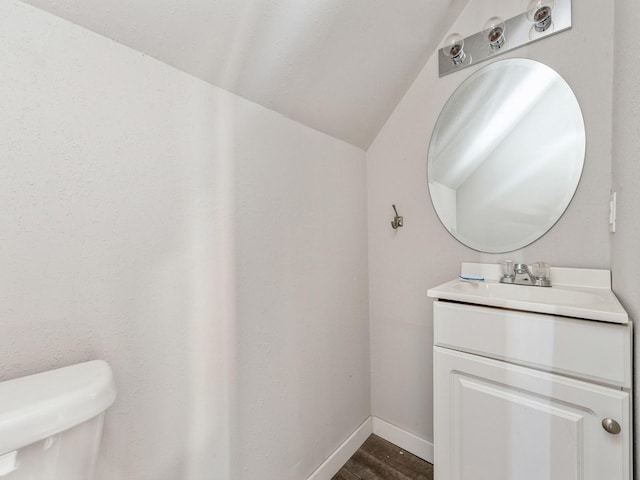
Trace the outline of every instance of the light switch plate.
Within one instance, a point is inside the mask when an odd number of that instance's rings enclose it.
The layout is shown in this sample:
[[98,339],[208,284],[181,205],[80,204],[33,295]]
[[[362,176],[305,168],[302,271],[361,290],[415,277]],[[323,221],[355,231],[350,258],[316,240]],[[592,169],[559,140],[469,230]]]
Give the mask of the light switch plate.
[[615,233],[616,229],[616,220],[617,198],[617,192],[611,192],[610,197],[610,205],[609,224],[609,228],[611,233]]

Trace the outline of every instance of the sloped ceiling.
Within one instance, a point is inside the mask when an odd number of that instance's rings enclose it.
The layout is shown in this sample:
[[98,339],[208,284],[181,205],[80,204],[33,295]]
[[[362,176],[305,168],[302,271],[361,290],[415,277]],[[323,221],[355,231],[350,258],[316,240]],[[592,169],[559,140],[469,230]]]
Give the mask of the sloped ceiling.
[[327,134],[366,149],[439,43],[468,0],[23,0],[28,3],[114,40]]

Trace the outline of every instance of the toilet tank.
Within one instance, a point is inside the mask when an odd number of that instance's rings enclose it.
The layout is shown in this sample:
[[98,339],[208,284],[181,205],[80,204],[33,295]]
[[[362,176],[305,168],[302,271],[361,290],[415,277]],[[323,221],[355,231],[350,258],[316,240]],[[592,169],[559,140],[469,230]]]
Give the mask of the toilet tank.
[[101,437],[104,412],[115,401],[116,391],[111,369],[105,361],[96,360],[0,383],[0,480],[92,480]]

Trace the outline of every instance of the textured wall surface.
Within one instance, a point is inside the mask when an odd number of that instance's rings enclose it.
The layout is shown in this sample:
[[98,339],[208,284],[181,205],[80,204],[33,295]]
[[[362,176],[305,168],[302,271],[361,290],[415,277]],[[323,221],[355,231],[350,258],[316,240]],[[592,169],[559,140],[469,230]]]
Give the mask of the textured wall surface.
[[467,0],[389,2],[385,0],[334,0],[312,1],[288,0],[241,0],[223,1],[201,0],[120,0],[116,2],[99,0],[24,0],[29,3],[167,63],[177,68],[328,134],[364,148],[368,146],[426,61],[447,27],[462,9]]
[[236,233],[238,400],[239,416],[236,431],[242,440],[239,463],[241,470],[233,472],[232,479],[253,480],[259,478],[294,480],[308,478],[310,466],[318,464],[370,415],[366,201],[364,152],[341,142],[329,142],[323,135],[310,133],[282,118],[274,118],[271,112],[239,108],[236,113],[236,131],[240,138],[251,137],[251,142],[237,143],[234,159],[236,183]]
[[[629,61],[629,56],[640,49],[640,35],[637,21],[640,17],[640,3],[634,0],[620,0],[615,2],[615,42],[617,46],[615,53],[613,99],[613,190],[617,192],[617,225],[616,232],[612,237],[611,253],[614,290],[632,318],[636,322],[640,320],[640,251],[638,244],[640,237],[640,149],[640,68],[639,62]],[[640,330],[636,323],[635,338],[636,384],[634,401],[635,413],[635,438],[637,447],[640,429],[640,404],[638,398],[638,388],[640,365]],[[635,473],[640,472],[640,464],[636,453]]]
[[0,81],[0,291],[0,380],[101,357],[113,366],[119,394],[106,419],[98,476],[102,480],[246,479],[261,471],[268,478],[299,480],[308,476],[369,414],[369,381],[365,169],[363,151],[314,131],[81,28],[16,1],[0,2],[0,59],[4,72]]
[[[555,69],[571,86],[583,111],[587,140],[585,165],[579,187],[571,204],[562,218],[543,238],[521,250],[502,255],[482,254],[459,244],[441,225],[431,205],[426,178],[427,153],[431,134],[439,113],[454,89],[479,67],[471,67],[442,78],[437,74],[437,56],[433,56],[372,145],[367,154],[369,236],[370,306],[373,414],[428,441],[432,440],[432,303],[426,296],[427,289],[455,277],[463,261],[495,262],[502,258],[531,262],[543,260],[557,266],[610,268],[610,235],[608,231],[608,201],[611,175],[612,43],[600,41],[594,30],[609,38],[613,35],[614,13],[610,8],[603,9],[593,0],[573,3],[573,29],[508,53],[499,58],[522,57],[537,60]],[[450,31],[468,35],[480,30],[485,20],[495,15],[508,18],[520,12],[525,4],[504,0],[481,1],[471,0]],[[395,232],[388,226],[392,214],[391,204],[396,204],[405,221],[405,227]]]

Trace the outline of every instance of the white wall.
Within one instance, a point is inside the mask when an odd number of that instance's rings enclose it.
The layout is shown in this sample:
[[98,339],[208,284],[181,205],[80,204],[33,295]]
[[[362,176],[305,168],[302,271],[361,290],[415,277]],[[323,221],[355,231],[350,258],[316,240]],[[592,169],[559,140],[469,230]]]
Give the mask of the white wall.
[[[503,55],[499,58],[524,57],[540,61],[554,68],[574,90],[584,114],[587,140],[585,167],[576,195],[564,216],[542,239],[521,250],[503,255],[482,254],[461,245],[442,227],[432,207],[426,181],[426,159],[431,133],[439,113],[454,89],[478,67],[472,67],[442,78],[438,78],[436,54],[430,59],[367,153],[369,224],[370,317],[373,414],[429,442],[433,439],[432,412],[432,303],[426,296],[426,290],[456,276],[462,261],[496,262],[501,258],[530,262],[543,260],[557,266],[610,268],[610,235],[608,231],[608,200],[611,176],[612,42],[600,40],[613,36],[614,12],[593,0],[573,2],[573,26],[571,30]],[[450,31],[457,31],[465,36],[480,31],[485,20],[495,15],[508,18],[520,12],[525,4],[508,0],[471,0]],[[396,232],[390,228],[391,204],[396,204],[406,226]]]
[[3,333],[0,337],[0,380],[102,357],[112,365],[119,391],[115,405],[108,411],[98,478],[135,480],[305,478],[369,415],[369,379],[365,167],[363,151],[302,126],[90,32],[18,2],[0,2],[0,61],[3,71],[0,87],[0,311]]
[[370,397],[366,228],[366,177],[363,151],[295,124],[265,109],[238,108],[234,122],[238,138],[251,140],[235,144],[234,167],[236,174],[236,290],[238,382],[238,423],[235,431],[241,439],[238,451],[240,470],[232,473],[233,480],[267,478],[290,480],[304,479],[370,415]]
[[[640,68],[639,62],[629,61],[629,56],[640,49],[640,35],[637,21],[640,17],[640,3],[635,0],[616,0],[615,5],[615,42],[616,46],[614,68],[613,105],[613,190],[617,192],[617,226],[611,247],[613,288],[634,321],[640,321],[640,250],[637,243],[640,238],[640,145]],[[636,324],[635,333],[635,380],[636,384],[634,401],[635,413],[635,436],[637,448],[640,431],[640,402],[638,398],[638,390],[640,366],[640,330]],[[640,472],[639,456],[635,454],[635,472]]]

